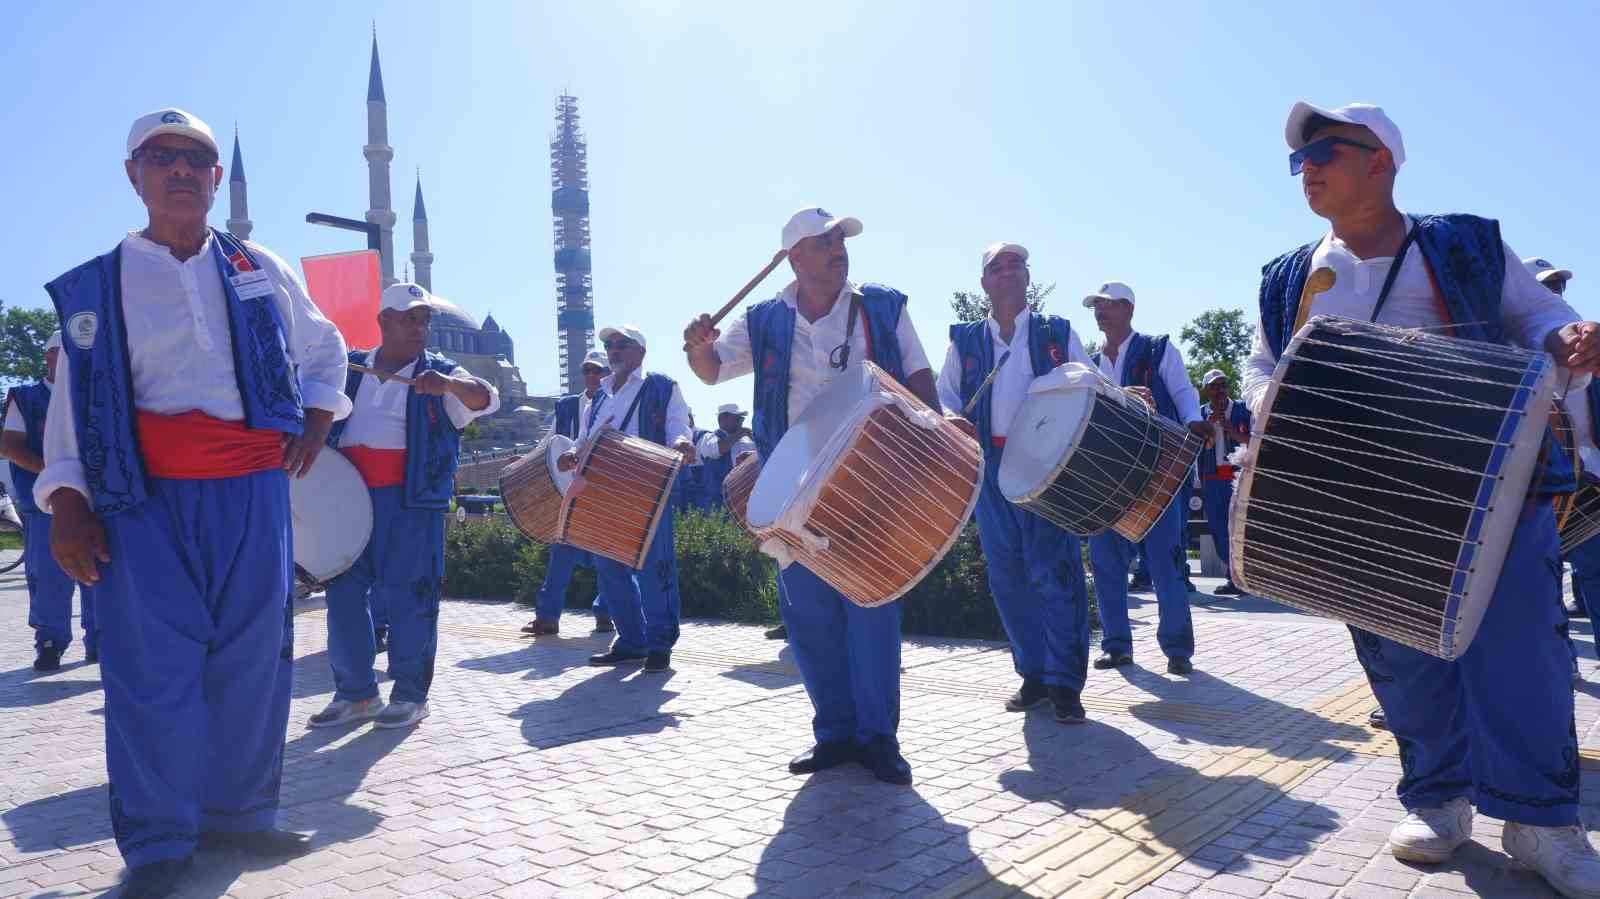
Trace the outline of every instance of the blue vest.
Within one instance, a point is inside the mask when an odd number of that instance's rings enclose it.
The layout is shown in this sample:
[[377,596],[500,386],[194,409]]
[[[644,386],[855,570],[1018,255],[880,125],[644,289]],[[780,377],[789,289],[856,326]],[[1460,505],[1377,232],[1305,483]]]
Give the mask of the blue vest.
[[[950,340],[955,346],[961,363],[960,394],[963,409],[968,404],[995,364],[994,347],[986,320],[950,325]],[[1062,317],[1034,312],[1030,317],[1029,352],[1032,374],[1037,377],[1068,361],[1067,354],[1070,343],[1070,323]],[[980,436],[980,443],[986,456],[990,453],[992,430],[992,392],[985,392],[974,408],[971,418]],[[1006,364],[1020,364],[1021,360],[1013,360]],[[960,409],[947,411],[958,413]]]
[[[1126,357],[1123,362],[1121,387],[1140,386],[1148,388],[1154,398],[1157,412],[1168,419],[1182,423],[1174,400],[1160,374],[1160,365],[1168,348],[1169,335],[1149,336],[1134,331],[1125,350]],[[1093,354],[1093,360],[1098,367],[1104,351]]]
[[[1234,399],[1227,419],[1234,426],[1249,431],[1252,424],[1252,419],[1248,408],[1242,400]],[[1200,473],[1203,479],[1216,474],[1215,446],[1202,448],[1198,456]],[[1225,433],[1223,438],[1224,444],[1224,459],[1240,444]],[[1202,414],[1210,415],[1210,404],[1202,401]]]
[[558,399],[555,404],[555,416],[554,433],[564,436],[570,439],[576,439],[579,429],[579,418],[581,402],[581,394],[574,394]]
[[[637,432],[640,437],[663,446],[666,446],[666,417],[671,398],[676,384],[670,377],[656,372],[645,376],[636,398],[636,405],[632,412],[637,423]],[[626,410],[617,420],[617,424],[620,428],[627,414]]]
[[[1417,247],[1421,252],[1444,305],[1443,316],[1451,325],[1450,336],[1496,344],[1504,342],[1500,305],[1506,269],[1503,240],[1496,220],[1461,214],[1412,217]],[[1292,338],[1301,296],[1318,240],[1276,258],[1263,267],[1259,299],[1261,330],[1276,358]],[[1534,491],[1543,494],[1567,493],[1576,487],[1575,469],[1564,448],[1547,426],[1544,461],[1535,480]]]
[[[442,397],[421,394],[408,387],[406,411],[406,459],[402,498],[402,508],[445,511],[454,492],[454,477],[458,463],[461,434],[447,414]],[[447,357],[425,350],[412,369],[414,377],[431,370],[447,376],[457,367],[457,363]],[[349,370],[344,393],[354,402],[363,376],[361,372]],[[326,445],[336,448],[349,422],[347,418],[333,424]],[[349,362],[366,365],[367,351],[350,351]]]
[[[746,314],[755,375],[752,432],[761,459],[769,456],[788,428],[789,374],[796,310],[779,297],[753,305]],[[896,329],[907,299],[903,293],[885,286],[871,283],[861,285],[860,306],[865,316],[868,358],[903,385],[905,378]]]
[[[47,383],[41,381],[34,384],[15,387],[8,392],[7,399],[8,404],[14,404],[24,422],[27,444],[30,451],[42,457],[44,430],[51,389]],[[33,499],[33,488],[38,475],[14,463],[9,463],[16,494],[13,498],[19,511],[29,513],[37,513],[41,511]]]
[[[75,432],[93,507],[101,517],[138,506],[147,496],[146,472],[137,439],[134,402],[120,274],[121,244],[110,252],[78,266],[46,284],[63,328],[63,350],[69,361]],[[263,268],[243,243],[227,233],[211,229],[211,246],[225,294],[237,386],[247,427],[300,435],[304,420],[298,383],[286,346],[283,324],[272,295],[242,300],[231,277]]]
[[[733,445],[730,445],[730,451],[715,458],[709,458],[704,461],[703,466],[705,473],[708,496],[717,501],[721,500],[721,484],[734,465],[734,458]],[[729,435],[720,428],[714,433],[718,440],[726,439]]]

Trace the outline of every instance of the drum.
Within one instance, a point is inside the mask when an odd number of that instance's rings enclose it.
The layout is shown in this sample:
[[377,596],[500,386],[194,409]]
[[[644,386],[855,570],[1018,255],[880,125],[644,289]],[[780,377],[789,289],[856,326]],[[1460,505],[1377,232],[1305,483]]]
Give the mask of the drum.
[[290,495],[294,559],[297,580],[310,587],[320,587],[351,568],[365,550],[373,530],[373,509],[368,488],[353,463],[337,451],[329,449],[319,453],[314,464],[304,478],[290,478]]
[[1300,329],[1281,356],[1266,396],[1231,512],[1232,576],[1241,589],[1314,613],[1331,617],[1447,660],[1467,652],[1494,590],[1543,445],[1555,368],[1547,354],[1318,315]]
[[560,523],[560,541],[604,556],[636,569],[642,566],[663,514],[671,514],[670,499],[674,482],[684,461],[681,453],[608,427],[600,432],[581,451],[574,479],[568,489]]
[[[1129,541],[1140,542],[1172,504],[1185,480],[1191,476],[1196,458],[1204,445],[1204,440],[1177,423],[1149,409],[1159,451],[1152,475],[1125,514],[1111,528]],[[1191,500],[1200,500],[1196,494]]]
[[919,582],[945,554],[970,516],[978,496],[983,463],[979,446],[942,416],[934,412],[874,364],[865,361],[846,370],[791,425],[762,468],[747,502],[748,525],[767,551],[785,565],[799,561],[856,605],[871,607],[891,602]]
[[1162,460],[1161,420],[1139,400],[1111,383],[1096,370],[1078,363],[1067,363],[1034,380],[1011,424],[996,483],[1004,497],[1076,535],[1096,535],[1121,522],[1144,498]]
[[[1562,399],[1558,397],[1553,401],[1549,421],[1556,442],[1563,448],[1574,467],[1574,474],[1581,486],[1584,482],[1581,459],[1576,431]],[[1563,531],[1566,527],[1568,519],[1574,507],[1577,493],[1569,493],[1552,496],[1552,508],[1558,532]]]
[[1600,534],[1600,479],[1596,479],[1591,473],[1584,473],[1580,478],[1580,486],[1571,497],[1560,528],[1560,546],[1563,554],[1569,553],[1582,544]]
[[560,519],[563,497],[573,478],[572,472],[560,472],[556,464],[559,456],[573,447],[573,442],[563,435],[552,433],[525,455],[509,464],[502,470],[499,480],[500,495],[513,522],[529,539],[548,544],[558,542],[560,535]]
[[735,464],[725,477],[721,486],[724,504],[737,523],[746,531],[750,531],[747,515],[748,502],[762,468],[758,454],[748,451],[746,456]]

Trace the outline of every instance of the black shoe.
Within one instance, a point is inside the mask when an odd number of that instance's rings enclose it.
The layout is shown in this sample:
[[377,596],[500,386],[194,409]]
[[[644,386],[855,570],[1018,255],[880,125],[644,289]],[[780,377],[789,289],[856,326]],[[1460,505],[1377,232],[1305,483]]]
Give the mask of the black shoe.
[[1168,657],[1167,672],[1174,675],[1187,675],[1192,673],[1194,669],[1191,660],[1185,657]]
[[1005,710],[1013,712],[1022,712],[1036,707],[1049,700],[1050,695],[1043,683],[1032,678],[1025,678],[1020,689],[1005,702]]
[[788,762],[788,769],[791,774],[809,774],[851,762],[860,760],[861,754],[859,746],[852,741],[835,741],[818,744]]
[[32,667],[34,671],[44,672],[57,671],[60,667],[61,653],[50,646],[45,646],[37,650],[37,655]]
[[1369,726],[1375,729],[1383,730],[1387,730],[1386,716],[1382,708],[1380,707],[1373,710],[1370,714],[1368,720]]
[[1232,596],[1241,595],[1243,591],[1239,588],[1230,580],[1214,590],[1212,595],[1225,596]]
[[605,653],[590,656],[588,661],[591,666],[600,666],[617,665],[645,660],[648,656],[644,653],[634,653],[624,652],[613,649]]
[[1583,604],[1575,599],[1564,601],[1564,608],[1569,618],[1588,618],[1589,616],[1587,611]]
[[84,660],[85,664],[97,664],[99,660],[99,656],[97,648],[86,648]]
[[649,653],[642,671],[653,673],[665,672],[670,670],[670,653]]
[[879,781],[899,785],[908,785],[912,783],[911,768],[899,751],[897,743],[893,738],[881,735],[873,738],[863,751],[862,762]]
[[615,628],[612,620],[609,616],[603,613],[596,613],[595,618],[594,633],[607,633],[614,632]]
[[168,859],[139,866],[131,869],[120,894],[121,899],[162,899],[174,892],[180,879],[192,865],[192,856],[179,859]]
[[374,642],[376,655],[386,653],[387,647],[388,628],[374,628]]
[[1048,691],[1050,700],[1053,706],[1056,721],[1065,724],[1080,724],[1086,722],[1086,713],[1082,704],[1079,691],[1067,687],[1057,686],[1049,686]]
[[1128,592],[1148,592],[1153,590],[1153,584],[1151,580],[1147,578],[1135,577],[1130,579],[1128,587]]
[[302,855],[310,851],[312,839],[308,835],[275,829],[271,830],[239,832],[205,831],[200,833],[197,842],[197,848],[205,851],[238,850],[249,855],[266,858],[286,858]]
[[1114,653],[1106,652],[1094,661],[1094,668],[1102,670],[1129,665],[1134,661],[1130,653]]
[[766,639],[773,640],[787,640],[787,633],[785,625],[781,624],[766,631],[764,635]]
[[1196,593],[1200,592],[1192,580],[1185,578],[1184,583],[1185,588],[1188,593]]

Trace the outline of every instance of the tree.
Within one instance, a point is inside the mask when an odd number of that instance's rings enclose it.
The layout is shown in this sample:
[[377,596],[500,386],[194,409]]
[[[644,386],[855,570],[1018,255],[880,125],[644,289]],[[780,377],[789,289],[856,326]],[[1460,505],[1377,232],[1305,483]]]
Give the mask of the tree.
[[45,375],[44,346],[51,333],[57,329],[57,315],[53,310],[24,308],[12,306],[0,308],[0,381],[12,384],[30,382],[41,378]]
[[[956,291],[952,294],[951,307],[960,323],[979,321],[990,316],[992,305],[987,296],[980,292]],[[1030,308],[1035,312],[1041,312],[1045,300],[1054,290],[1056,285],[1052,283],[1048,285],[1030,284],[1026,291],[1026,300]]]
[[1205,312],[1183,327],[1180,333],[1190,379],[1197,384],[1206,371],[1213,368],[1220,369],[1226,374],[1233,389],[1237,391],[1241,383],[1239,375],[1241,365],[1251,349],[1253,334],[1246,322],[1244,309],[1213,309]]

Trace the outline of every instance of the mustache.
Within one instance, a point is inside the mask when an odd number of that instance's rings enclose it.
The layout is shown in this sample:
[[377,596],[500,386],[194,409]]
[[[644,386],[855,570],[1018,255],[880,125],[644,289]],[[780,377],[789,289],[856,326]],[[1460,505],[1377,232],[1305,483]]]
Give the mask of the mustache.
[[185,189],[201,193],[202,187],[200,183],[197,179],[190,177],[179,177],[169,177],[166,182],[166,188],[169,192],[175,189]]

